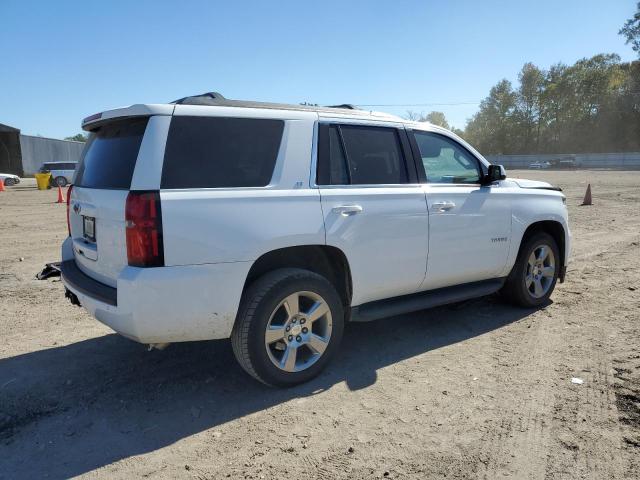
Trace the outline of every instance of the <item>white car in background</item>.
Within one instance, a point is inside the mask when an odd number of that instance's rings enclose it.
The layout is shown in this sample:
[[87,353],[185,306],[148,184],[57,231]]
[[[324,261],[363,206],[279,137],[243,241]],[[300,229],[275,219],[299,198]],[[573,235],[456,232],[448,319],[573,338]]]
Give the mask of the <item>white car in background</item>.
[[551,163],[547,161],[543,162],[534,162],[529,165],[529,169],[547,169],[551,167]]
[[12,186],[17,184],[20,183],[20,177],[14,174],[0,173],[0,181],[3,181],[5,187],[6,186]]
[[[241,366],[252,376],[269,385],[290,386],[314,378],[335,354],[346,322],[368,321],[499,292],[512,303],[529,308],[543,306],[565,273],[571,245],[565,196],[549,183],[507,178],[503,166],[492,165],[460,137],[440,127],[350,107],[317,107],[236,101],[211,93],[160,105],[136,105],[86,117],[82,127],[91,134],[68,198],[69,235],[62,245],[61,273],[67,297],[123,336],[161,348],[170,342],[231,338],[233,350]],[[402,332],[402,318],[395,318],[398,328]]]
[[40,169],[40,173],[51,173],[51,185],[55,187],[56,186],[64,187],[72,183],[75,172],[77,166],[77,162],[46,162]]

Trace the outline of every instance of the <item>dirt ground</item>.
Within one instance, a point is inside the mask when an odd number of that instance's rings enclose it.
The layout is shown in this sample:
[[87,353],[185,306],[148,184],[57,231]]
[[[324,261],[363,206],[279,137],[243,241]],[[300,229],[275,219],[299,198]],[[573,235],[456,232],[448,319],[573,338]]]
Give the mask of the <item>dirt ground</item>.
[[[45,262],[59,260],[59,247],[66,234],[65,206],[55,204],[55,191],[36,191],[31,180],[0,194],[0,478],[196,478],[312,479],[417,478],[590,478],[607,479],[640,478],[640,172],[580,171],[576,172],[512,171],[511,176],[549,180],[567,193],[574,244],[567,282],[557,287],[550,305],[537,311],[509,307],[492,297],[367,324],[348,325],[340,355],[316,381],[290,390],[268,389],[249,378],[237,365],[227,340],[173,345],[166,350],[147,352],[145,347],[118,336],[64,299],[63,285],[57,280],[39,281],[33,278]],[[587,181],[593,186],[594,206],[580,207]],[[572,384],[572,376],[585,380],[583,384]]]

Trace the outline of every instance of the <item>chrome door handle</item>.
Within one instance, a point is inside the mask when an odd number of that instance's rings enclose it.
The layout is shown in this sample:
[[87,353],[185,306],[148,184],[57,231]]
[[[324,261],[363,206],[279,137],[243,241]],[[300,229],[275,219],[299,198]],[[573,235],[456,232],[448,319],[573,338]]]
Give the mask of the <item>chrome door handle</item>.
[[436,210],[443,212],[441,211],[447,211],[452,209],[455,207],[455,203],[447,201],[442,201],[444,202],[433,202],[432,207]]
[[332,208],[332,212],[337,213],[345,217],[354,215],[362,212],[363,210],[362,206],[358,205],[344,205],[342,206],[337,206]]

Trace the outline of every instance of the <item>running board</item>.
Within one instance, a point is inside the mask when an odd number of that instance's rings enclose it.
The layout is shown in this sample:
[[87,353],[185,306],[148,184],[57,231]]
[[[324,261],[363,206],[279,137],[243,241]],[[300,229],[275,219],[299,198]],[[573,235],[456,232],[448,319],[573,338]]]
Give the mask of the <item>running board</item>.
[[417,311],[489,295],[499,290],[507,278],[498,278],[484,281],[475,282],[437,289],[363,304],[352,308],[351,321],[364,322]]

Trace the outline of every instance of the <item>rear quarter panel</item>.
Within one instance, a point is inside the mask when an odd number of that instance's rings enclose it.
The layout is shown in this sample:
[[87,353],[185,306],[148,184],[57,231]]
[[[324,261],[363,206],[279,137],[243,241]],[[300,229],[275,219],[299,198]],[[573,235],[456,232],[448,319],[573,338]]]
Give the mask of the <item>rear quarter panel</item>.
[[189,191],[161,191],[165,260],[166,266],[245,261],[253,261],[263,254],[272,250],[291,246],[313,244],[324,244],[325,239],[319,193],[315,190],[220,190],[213,189]]
[[326,243],[319,190],[308,188],[311,163],[314,126],[318,114],[309,112],[295,112],[263,111],[259,109],[233,109],[214,107],[176,106],[175,115],[220,115],[247,116],[285,119],[283,138],[271,182],[267,187],[236,188],[162,189],[161,193],[165,260],[166,266],[248,261],[254,261],[263,254],[272,250],[290,246]]

